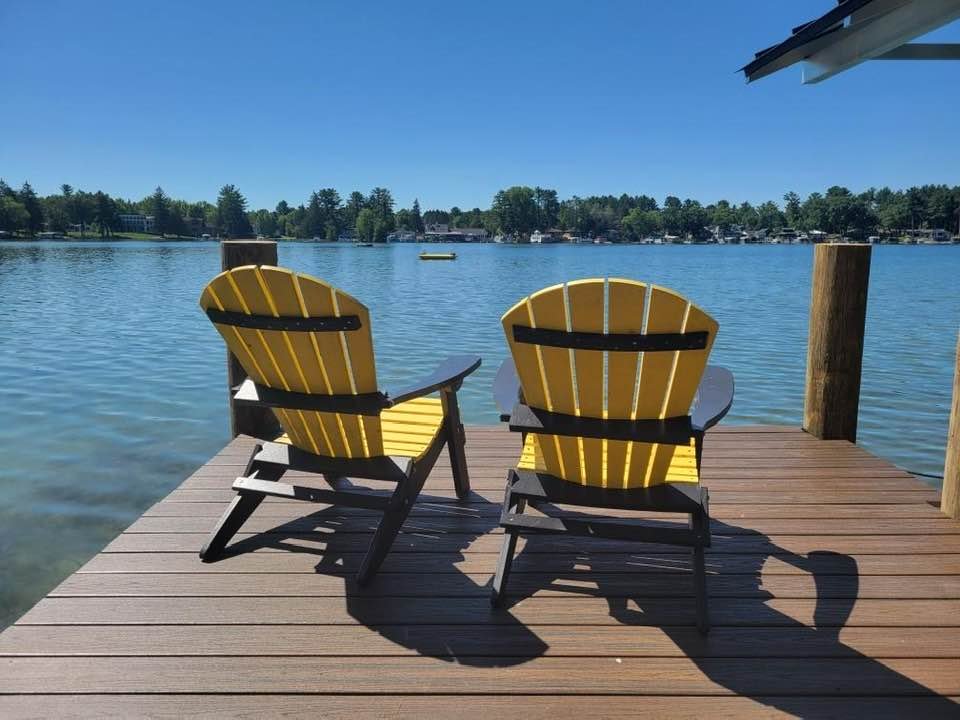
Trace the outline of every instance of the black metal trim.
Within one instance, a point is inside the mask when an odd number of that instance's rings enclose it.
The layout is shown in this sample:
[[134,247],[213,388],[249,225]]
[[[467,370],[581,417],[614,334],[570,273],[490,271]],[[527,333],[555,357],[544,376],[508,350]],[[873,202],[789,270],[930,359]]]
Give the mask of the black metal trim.
[[235,390],[234,402],[239,405],[258,406],[294,410],[302,410],[376,416],[391,404],[390,400],[380,392],[351,395],[328,395],[293,392],[268,387],[255,383],[249,377]]
[[552,347],[580,350],[648,352],[668,351],[701,350],[706,348],[709,338],[709,332],[699,331],[683,333],[653,333],[649,334],[573,332],[513,325],[513,337],[515,342]]
[[544,435],[635,441],[674,445],[687,445],[695,435],[690,416],[683,416],[661,419],[624,420],[620,419],[603,419],[555,413],[518,403],[511,412],[509,426],[511,431]]
[[277,317],[207,309],[206,314],[211,321],[217,324],[252,329],[297,332],[321,332],[352,331],[360,329],[361,325],[360,318],[356,315],[348,315],[336,317],[329,316],[305,318],[301,317]]

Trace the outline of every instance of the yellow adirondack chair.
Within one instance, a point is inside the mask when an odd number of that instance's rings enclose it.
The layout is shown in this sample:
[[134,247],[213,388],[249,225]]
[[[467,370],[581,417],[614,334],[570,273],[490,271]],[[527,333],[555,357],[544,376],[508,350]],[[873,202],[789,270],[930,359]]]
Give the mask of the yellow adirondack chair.
[[[685,545],[692,548],[698,628],[708,630],[704,550],[710,543],[707,489],[699,484],[704,432],[726,414],[733,400],[733,377],[726,369],[706,365],[719,326],[710,316],[673,291],[624,279],[587,279],[547,288],[521,300],[501,318],[512,358],[503,363],[495,382],[495,398],[511,430],[523,433],[524,443],[516,468],[509,472],[501,522],[506,534],[494,581],[492,602],[501,603],[519,533],[559,533]],[[527,503],[545,512],[549,503],[627,510],[660,511],[689,514],[689,527],[657,527],[598,519],[579,519],[524,514]]]
[[[199,303],[249,377],[235,390],[234,403],[272,408],[283,434],[277,439],[257,445],[243,474],[232,486],[238,493],[199,554],[207,561],[220,557],[227,543],[266,496],[376,509],[384,513],[357,576],[365,583],[379,568],[445,443],[448,447],[457,495],[464,500],[470,491],[456,392],[465,378],[480,366],[479,356],[451,356],[417,384],[393,394],[381,391],[377,382],[368,309],[351,296],[315,278],[278,267],[250,265],[227,271],[214,278],[203,291]],[[342,487],[344,477],[390,481],[397,485],[391,495],[351,492]],[[289,485],[277,482],[287,469],[323,474],[331,489]]]

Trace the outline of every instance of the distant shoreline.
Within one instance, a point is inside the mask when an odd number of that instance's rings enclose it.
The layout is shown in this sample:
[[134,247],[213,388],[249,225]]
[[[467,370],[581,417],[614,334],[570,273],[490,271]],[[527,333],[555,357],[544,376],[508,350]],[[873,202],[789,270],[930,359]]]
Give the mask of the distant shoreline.
[[[822,244],[814,241],[785,241],[772,239],[759,241],[739,242],[719,242],[712,240],[661,241],[585,242],[557,242],[545,243],[476,241],[466,242],[425,240],[375,243],[376,246],[414,245],[493,245],[538,247],[561,246],[685,246],[689,245],[698,246],[787,245],[794,246]],[[218,242],[225,238],[199,238],[191,236],[160,236],[136,233],[102,237],[98,235],[82,237],[70,235],[53,237],[0,237],[0,242],[21,243],[62,242],[87,242],[91,243],[118,242],[197,243]],[[960,237],[949,241],[926,241],[911,239],[900,239],[896,241],[884,239],[866,244],[904,246],[912,245],[925,246],[943,246],[960,245]],[[328,246],[355,247],[358,243],[351,241],[333,241],[304,238],[283,237],[279,238],[258,238],[273,240],[279,243],[311,244]],[[855,244],[856,241],[833,239],[823,242],[838,242]]]

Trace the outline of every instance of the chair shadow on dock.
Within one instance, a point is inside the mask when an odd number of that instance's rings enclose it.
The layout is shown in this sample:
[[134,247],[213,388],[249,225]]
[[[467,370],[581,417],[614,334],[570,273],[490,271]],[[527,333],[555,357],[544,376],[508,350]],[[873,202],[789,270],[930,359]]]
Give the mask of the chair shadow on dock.
[[[825,549],[802,555],[781,548],[764,534],[712,519],[715,547],[719,538],[732,544],[749,537],[750,550],[734,554],[712,552],[706,555],[712,610],[721,596],[729,597],[724,613],[714,613],[717,628],[704,637],[692,625],[695,612],[689,554],[663,555],[630,551],[630,545],[621,545],[639,572],[610,573],[610,563],[604,561],[603,553],[591,553],[589,540],[578,553],[574,567],[551,573],[554,581],[511,594],[506,607],[540,590],[552,588],[607,600],[610,616],[624,626],[657,625],[710,681],[736,695],[752,699],[777,710],[797,716],[819,718],[837,718],[837,707],[826,701],[818,711],[809,701],[809,695],[892,695],[925,696],[924,717],[958,717],[960,705],[843,642],[839,637],[854,610],[859,594],[859,571],[855,558]],[[787,614],[768,603],[778,598],[763,587],[763,566],[774,558],[811,577],[815,588],[815,603],[810,623]],[[803,664],[804,676],[791,678],[789,688],[757,692],[758,680],[730,657],[773,658],[791,656]],[[515,572],[529,572],[542,563],[543,550],[551,545],[552,537],[533,537],[515,559]],[[772,628],[756,645],[729,654],[730,642],[718,637],[730,624],[746,630]],[[789,644],[800,651],[778,652],[773,644]],[[824,659],[842,660],[823,666]],[[724,578],[736,578],[731,583],[721,583]],[[863,711],[876,711],[876,704]]]
[[[860,575],[855,558],[825,549],[802,555],[781,548],[766,536],[750,529],[713,520],[714,543],[735,547],[736,542],[750,543],[744,552],[709,552],[708,572],[715,629],[705,637],[695,630],[690,558],[685,552],[664,553],[650,545],[640,546],[610,541],[575,541],[539,536],[530,537],[517,555],[508,598],[502,609],[489,608],[488,597],[496,554],[469,553],[472,544],[498,526],[498,516],[480,512],[475,504],[449,502],[423,494],[381,571],[367,587],[359,587],[353,576],[377,518],[330,507],[235,543],[226,553],[233,555],[268,547],[317,555],[316,573],[343,577],[346,608],[351,618],[390,641],[417,654],[472,667],[506,667],[526,663],[546,654],[550,646],[510,608],[532,595],[605,599],[611,620],[622,625],[625,637],[635,625],[658,627],[709,681],[730,692],[784,712],[807,717],[835,717],[837,710],[829,701],[811,706],[809,695],[866,696],[880,694],[925,696],[925,717],[955,717],[960,707],[927,687],[845,644],[839,637],[857,603]],[[811,616],[805,620],[783,612],[770,602],[778,598],[763,587],[763,567],[772,558],[810,577],[816,593]],[[778,658],[795,658],[803,676],[767,681],[745,671],[741,659],[770,659],[772,674]],[[730,627],[766,630],[731,653]],[[489,558],[489,568],[478,568],[478,558]]]
[[[521,664],[544,654],[549,646],[509,611],[495,611],[489,607],[489,569],[483,568],[481,583],[455,566],[458,560],[469,561],[464,552],[478,539],[498,527],[499,516],[480,513],[475,503],[454,503],[422,493],[379,573],[364,587],[359,586],[354,576],[380,516],[359,513],[332,506],[232,544],[223,555],[232,556],[267,547],[317,555],[316,573],[342,577],[347,613],[359,623],[392,642],[424,656],[475,667],[501,667]],[[501,640],[509,634],[511,653],[503,654]],[[453,632],[438,631],[436,626],[455,625],[460,629]],[[491,553],[490,572],[497,555]],[[462,627],[475,625],[468,633]],[[312,533],[313,543],[305,539]]]

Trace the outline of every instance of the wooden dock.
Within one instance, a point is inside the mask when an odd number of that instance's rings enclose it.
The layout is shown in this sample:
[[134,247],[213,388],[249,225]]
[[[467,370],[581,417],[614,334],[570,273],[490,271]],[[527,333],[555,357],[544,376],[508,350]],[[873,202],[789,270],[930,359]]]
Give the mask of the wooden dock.
[[522,541],[511,584],[513,605],[495,612],[487,602],[500,539],[497,515],[507,468],[516,458],[519,441],[500,428],[469,428],[467,449],[474,493],[470,504],[456,503],[448,464],[441,460],[377,579],[362,592],[351,580],[376,519],[372,514],[268,499],[243,529],[237,552],[217,563],[202,564],[196,552],[230,498],[252,441],[236,439],[0,636],[0,716],[222,716],[321,715],[325,717],[635,717],[639,715],[735,717],[794,715],[809,717],[959,717],[960,708],[960,524],[938,512],[938,492],[849,442],[817,440],[799,430],[780,427],[727,427],[708,436],[703,481],[711,489],[714,546],[708,556],[713,631],[704,639],[694,629],[688,554],[680,548],[543,538]]

